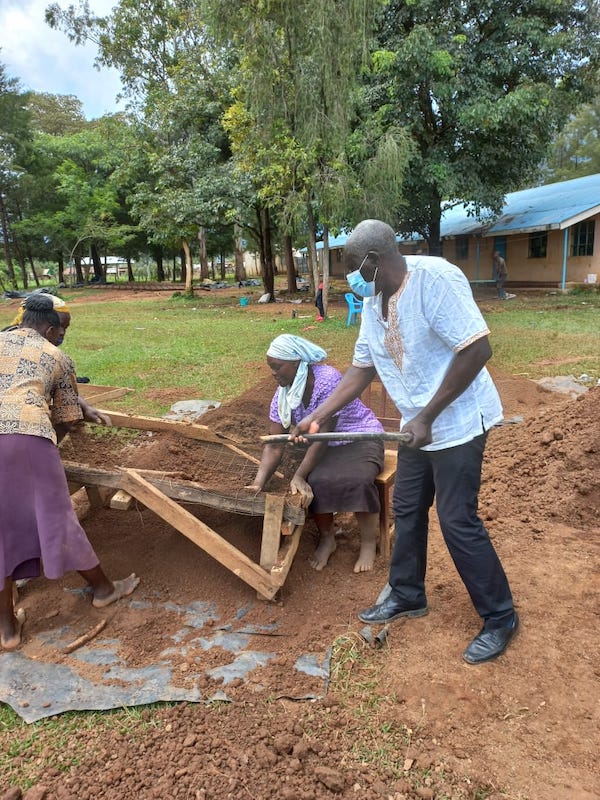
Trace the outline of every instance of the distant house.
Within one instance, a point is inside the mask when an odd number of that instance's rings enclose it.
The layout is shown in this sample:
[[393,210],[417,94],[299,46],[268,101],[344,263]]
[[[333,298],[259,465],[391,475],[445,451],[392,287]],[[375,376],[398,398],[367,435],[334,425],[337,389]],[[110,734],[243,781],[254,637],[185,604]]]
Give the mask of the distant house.
[[[464,204],[446,207],[442,215],[441,234],[444,257],[461,268],[472,283],[492,279],[492,254],[497,250],[506,258],[510,286],[564,286],[571,283],[600,283],[600,244],[595,242],[595,228],[600,219],[600,173],[508,194],[500,214],[495,217],[488,213],[476,218],[473,208]],[[330,238],[330,274],[343,277],[343,249],[348,234]],[[406,253],[413,253],[420,249],[426,250],[426,244],[415,235],[404,238],[398,237],[400,249]]]
[[[106,275],[112,275],[118,277],[127,276],[128,272],[127,259],[116,256],[110,256],[101,256],[100,260]],[[86,257],[81,259],[82,267],[87,268],[93,267],[93,263],[91,258]]]

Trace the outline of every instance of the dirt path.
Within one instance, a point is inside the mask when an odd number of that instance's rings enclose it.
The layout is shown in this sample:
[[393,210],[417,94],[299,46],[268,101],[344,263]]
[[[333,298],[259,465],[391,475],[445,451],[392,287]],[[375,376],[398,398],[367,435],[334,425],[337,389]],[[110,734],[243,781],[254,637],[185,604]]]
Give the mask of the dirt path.
[[[393,624],[387,646],[378,652],[360,644],[356,611],[373,601],[388,575],[380,557],[373,573],[356,576],[351,572],[359,542],[350,517],[339,520],[345,529],[329,568],[317,574],[307,565],[315,529],[308,523],[301,549],[278,604],[258,604],[251,590],[146,510],[97,512],[86,521],[85,528],[110,573],[136,571],[143,577],[142,597],[155,593],[184,603],[211,592],[225,610],[249,604],[248,623],[276,624],[285,635],[273,646],[278,656],[269,671],[256,670],[249,682],[227,688],[233,702],[225,706],[181,705],[144,712],[132,735],[116,728],[84,729],[71,733],[68,746],[78,753],[76,765],[62,771],[59,744],[37,731],[42,758],[37,781],[48,789],[47,800],[149,798],[275,798],[311,800],[334,797],[391,798],[453,798],[531,800],[591,800],[600,796],[597,764],[599,719],[599,639],[600,428],[598,424],[599,388],[573,402],[540,390],[536,384],[495,372],[507,416],[522,415],[525,422],[493,430],[487,450],[480,509],[509,575],[522,621],[522,631],[502,659],[477,668],[465,665],[459,655],[480,625],[443,544],[433,514],[428,577],[430,616]],[[338,638],[338,667],[327,699],[313,704],[273,698],[272,685],[300,693],[290,668],[299,653],[320,653]],[[179,624],[174,615],[115,609],[108,628],[124,634],[123,657],[156,656]],[[28,611],[25,651],[48,609],[68,619],[77,613],[93,625],[95,614],[62,588],[79,585],[76,577],[52,584],[41,579],[28,587],[23,599]],[[205,418],[216,430],[262,432],[265,401],[273,387],[263,385]],[[257,520],[213,512],[211,524],[254,552]],[[160,451],[160,468],[168,468],[169,447]],[[182,462],[182,452],[170,452],[175,462]],[[27,729],[10,734],[26,738]]]

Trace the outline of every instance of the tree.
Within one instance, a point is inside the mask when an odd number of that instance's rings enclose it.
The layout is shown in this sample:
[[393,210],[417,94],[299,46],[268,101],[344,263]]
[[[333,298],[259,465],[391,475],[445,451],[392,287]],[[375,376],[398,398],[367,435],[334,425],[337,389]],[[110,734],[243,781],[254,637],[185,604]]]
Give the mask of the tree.
[[581,105],[575,112],[572,117],[559,134],[550,147],[547,162],[543,168],[544,178],[549,181],[561,181],[593,174],[600,172],[600,95],[597,95],[591,103]]
[[[0,63],[0,231],[2,236],[8,279],[13,288],[18,288],[13,262],[16,244],[13,229],[13,223],[18,216],[14,201],[19,187],[32,136],[30,117],[26,109],[26,95],[20,91],[18,81],[7,76],[4,65]],[[27,286],[27,274],[24,257],[21,262],[24,286]]]
[[[318,284],[316,249],[316,224],[324,225],[325,238],[328,225],[337,224],[344,218],[348,172],[344,154],[346,138],[350,132],[355,110],[354,91],[364,56],[377,0],[298,0],[292,3],[285,0],[216,0],[211,3],[213,25],[222,42],[232,42],[241,60],[235,78],[235,101],[227,111],[225,125],[232,139],[232,148],[240,169],[252,177],[262,221],[263,239],[268,244],[272,216],[284,234],[291,234],[305,222],[309,237],[309,258],[315,291]],[[323,302],[327,303],[328,273],[325,269]],[[266,281],[272,281],[268,263],[264,268]]]
[[403,193],[411,202],[397,211],[397,227],[404,232],[419,231],[428,242],[431,254],[440,252],[440,217],[443,203],[469,201],[477,207],[500,209],[505,192],[518,188],[532,178],[555,131],[578,99],[586,95],[598,56],[598,12],[594,0],[528,0],[518,3],[513,0],[454,2],[443,0],[390,0],[379,27],[372,71],[366,86],[368,104],[383,131],[392,127],[407,132],[411,153],[403,181]]
[[83,113],[81,100],[72,95],[58,95],[46,93],[28,92],[27,96],[26,107],[31,116],[32,126],[35,131],[57,136],[70,134],[79,132],[85,128],[87,123]]
[[99,44],[98,63],[115,67],[120,71],[125,90],[142,119],[138,132],[143,131],[147,169],[145,180],[138,184],[131,196],[131,207],[156,244],[164,244],[176,234],[186,255],[186,292],[192,292],[192,243],[198,241],[203,276],[208,274],[205,231],[221,221],[231,206],[232,177],[227,171],[228,143],[220,123],[222,104],[228,89],[226,73],[221,66],[227,54],[216,49],[202,19],[202,4],[190,4],[188,0],[120,0],[108,18],[95,17],[85,2],[64,12],[56,4],[47,9],[49,24],[63,28],[75,42],[90,38]]

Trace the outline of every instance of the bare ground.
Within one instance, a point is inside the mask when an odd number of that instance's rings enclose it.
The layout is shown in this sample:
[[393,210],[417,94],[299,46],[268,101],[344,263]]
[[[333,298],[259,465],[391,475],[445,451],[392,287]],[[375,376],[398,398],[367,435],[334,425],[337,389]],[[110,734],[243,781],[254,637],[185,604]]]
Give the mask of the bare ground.
[[[492,431],[486,457],[480,510],[509,575],[522,623],[521,632],[502,659],[479,667],[466,666],[459,656],[480,625],[446,551],[433,513],[427,591],[432,612],[425,618],[394,623],[385,647],[376,651],[361,642],[356,612],[373,601],[388,577],[380,557],[372,574],[352,575],[358,543],[351,516],[342,518],[338,549],[327,569],[317,574],[306,563],[314,545],[312,523],[307,523],[301,548],[279,600],[271,604],[258,603],[252,590],[148,511],[96,511],[84,525],[109,574],[126,574],[134,568],[142,578],[141,592],[185,602],[213,596],[225,611],[251,604],[248,622],[276,625],[286,635],[268,644],[278,654],[271,667],[257,670],[248,681],[227,688],[233,702],[227,705],[181,704],[148,710],[127,734],[117,727],[81,728],[59,743],[53,728],[37,728],[39,762],[18,763],[8,780],[0,777],[0,792],[18,785],[24,767],[49,800],[99,798],[275,798],[313,800],[335,796],[369,798],[506,798],[526,800],[591,800],[600,796],[597,766],[599,718],[599,668],[598,545],[600,529],[600,388],[574,401],[545,393],[530,381],[495,373],[507,416],[522,415],[525,422]],[[23,650],[34,647],[33,637],[49,614],[80,621],[84,631],[102,615],[63,587],[79,586],[76,576],[57,582],[37,581],[26,587],[22,600],[28,613]],[[117,604],[109,615],[108,630],[121,638],[124,658],[152,659],[178,624],[173,615],[134,611]],[[265,401],[273,387],[262,385],[205,419],[224,434],[246,430],[249,446],[264,429]],[[321,653],[335,640],[336,655],[329,695],[317,702],[295,702],[279,695],[299,696],[305,688],[290,669],[298,653]],[[259,520],[203,510],[201,518],[256,556]],[[166,470],[171,462],[191,471],[192,454],[165,440],[147,462]],[[1,735],[12,742],[29,737],[26,726]],[[64,770],[64,749],[78,753],[75,763]]]

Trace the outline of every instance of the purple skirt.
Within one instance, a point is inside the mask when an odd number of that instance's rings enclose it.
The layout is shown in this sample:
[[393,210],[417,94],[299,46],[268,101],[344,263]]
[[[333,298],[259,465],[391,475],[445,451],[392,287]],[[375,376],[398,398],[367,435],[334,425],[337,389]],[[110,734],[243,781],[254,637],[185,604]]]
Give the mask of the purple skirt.
[[40,560],[46,577],[53,579],[59,578],[67,572],[91,569],[100,564],[78,520],[71,502],[65,474],[58,449],[50,439],[31,435],[1,434],[0,439],[0,589],[4,587],[5,578],[21,579],[40,576]]

